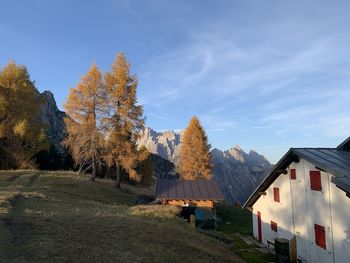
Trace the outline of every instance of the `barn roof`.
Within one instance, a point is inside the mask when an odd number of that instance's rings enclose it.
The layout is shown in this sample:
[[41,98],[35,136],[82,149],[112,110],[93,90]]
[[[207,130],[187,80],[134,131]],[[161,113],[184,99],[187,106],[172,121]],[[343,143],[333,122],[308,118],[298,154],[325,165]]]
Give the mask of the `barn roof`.
[[215,180],[180,180],[174,179],[170,180],[166,179],[158,179],[156,187],[156,199],[177,200],[211,200],[216,201],[224,199],[221,191],[218,185]]
[[331,180],[337,187],[349,194],[350,192],[350,152],[345,151],[338,148],[291,148],[275,166],[271,172],[262,182],[248,199],[243,206],[244,208],[250,207],[258,200],[260,196],[259,192],[264,192],[275,180],[288,166],[291,163],[297,161],[300,157],[314,164],[319,169],[330,173],[334,175]]

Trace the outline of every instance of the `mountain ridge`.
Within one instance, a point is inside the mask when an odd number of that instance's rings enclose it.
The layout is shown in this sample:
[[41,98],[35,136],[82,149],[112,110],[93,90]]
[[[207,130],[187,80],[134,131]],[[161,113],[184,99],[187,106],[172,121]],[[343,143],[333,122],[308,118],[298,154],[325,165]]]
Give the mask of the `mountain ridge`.
[[[248,154],[238,145],[236,145],[227,150],[221,150],[217,148],[213,148],[211,151],[214,177],[218,182],[224,194],[226,201],[231,204],[236,203],[242,204],[246,200],[256,187],[272,168],[272,164],[262,155],[251,149]],[[167,160],[177,165],[179,158],[181,143],[182,132],[178,133],[171,130],[161,132],[157,132],[148,126],[143,132],[137,142],[139,146],[143,145],[152,153],[158,155]]]

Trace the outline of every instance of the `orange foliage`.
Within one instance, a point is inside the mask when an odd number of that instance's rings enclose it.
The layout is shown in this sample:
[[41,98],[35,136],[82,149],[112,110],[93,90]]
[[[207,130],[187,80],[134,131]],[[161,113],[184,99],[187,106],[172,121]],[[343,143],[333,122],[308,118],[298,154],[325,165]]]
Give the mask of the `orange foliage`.
[[205,131],[202,127],[197,117],[193,117],[190,121],[188,126],[184,132],[182,142],[179,161],[178,170],[182,179],[188,180],[203,179],[210,179],[212,176],[212,169],[210,149]]

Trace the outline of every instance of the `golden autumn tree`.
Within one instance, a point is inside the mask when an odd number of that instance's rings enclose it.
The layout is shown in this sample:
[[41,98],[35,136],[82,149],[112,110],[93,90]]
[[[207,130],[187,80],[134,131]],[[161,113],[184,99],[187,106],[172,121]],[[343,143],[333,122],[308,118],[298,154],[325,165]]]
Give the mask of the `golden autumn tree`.
[[208,140],[204,130],[199,121],[197,117],[193,117],[190,121],[188,126],[184,132],[182,139],[182,143],[180,151],[178,170],[182,179],[188,180],[205,179],[211,179],[212,175],[212,169],[210,149],[210,144],[208,144]]
[[6,169],[9,168],[31,168],[35,165],[32,159],[35,154],[46,147],[44,140],[44,128],[39,121],[39,115],[41,102],[39,98],[39,94],[35,87],[34,83],[30,78],[29,74],[25,66],[18,65],[14,62],[9,62],[0,72],[0,168]]
[[116,180],[115,187],[120,189],[121,175],[122,168],[126,171],[131,179],[137,181],[141,181],[141,176],[136,172],[137,163],[148,157],[144,154],[140,154],[137,150],[136,143],[137,137],[142,129],[144,128],[143,107],[137,104],[137,99],[136,95],[138,83],[137,79],[135,75],[130,75],[130,66],[127,62],[123,53],[119,53],[111,67],[111,71],[105,74],[105,81],[106,91],[108,98],[108,106],[106,112],[106,116],[104,119],[104,125],[107,136],[106,135],[105,159],[108,166],[116,168]]
[[86,74],[82,77],[76,88],[71,88],[67,101],[64,107],[68,117],[65,120],[68,135],[64,141],[64,145],[70,149],[75,162],[80,168],[85,167],[85,170],[91,170],[92,175],[90,180],[95,181],[97,172],[102,165],[103,137],[100,131],[101,121],[105,98],[102,75],[95,63]]

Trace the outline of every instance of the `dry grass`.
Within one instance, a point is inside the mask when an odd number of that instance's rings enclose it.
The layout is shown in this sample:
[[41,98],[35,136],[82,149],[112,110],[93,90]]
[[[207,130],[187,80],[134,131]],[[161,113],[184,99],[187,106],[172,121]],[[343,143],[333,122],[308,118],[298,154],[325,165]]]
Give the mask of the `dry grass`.
[[145,216],[158,218],[163,219],[175,219],[179,212],[179,208],[178,208],[174,206],[152,205],[137,205],[139,206],[134,206],[129,209],[129,211],[131,215],[140,216]]
[[174,217],[175,211],[174,207],[150,206],[135,206],[134,202],[140,192],[149,190],[129,186],[127,191],[113,191],[112,182],[103,180],[93,183],[84,177],[80,177],[73,173],[57,172],[22,171],[0,171],[0,262],[187,262],[241,262],[241,259],[231,252],[224,244],[195,232],[190,227]]

